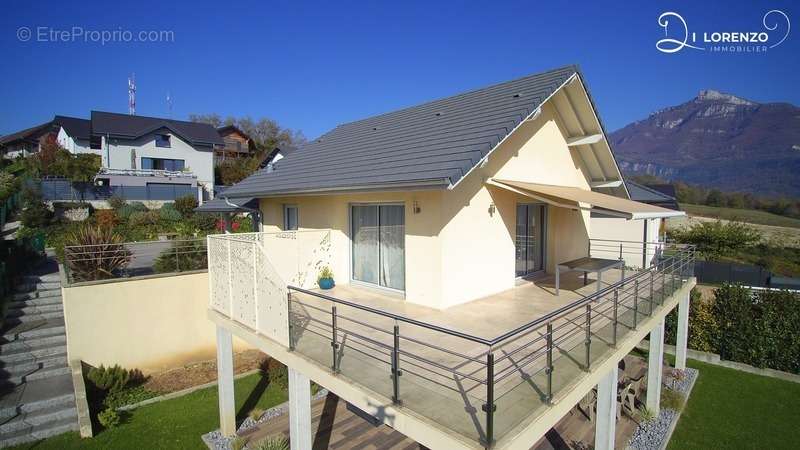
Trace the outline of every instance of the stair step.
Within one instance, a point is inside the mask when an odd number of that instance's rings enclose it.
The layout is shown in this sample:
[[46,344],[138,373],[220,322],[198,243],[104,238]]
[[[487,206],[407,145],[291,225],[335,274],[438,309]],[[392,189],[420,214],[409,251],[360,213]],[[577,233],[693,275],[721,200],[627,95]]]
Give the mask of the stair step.
[[19,386],[4,388],[0,405],[0,421],[5,421],[21,414],[28,414],[36,411],[61,409],[75,406],[75,397],[73,389],[71,373],[66,375],[54,376],[46,379],[29,381]]
[[4,423],[0,424],[0,436],[11,434],[18,431],[26,431],[30,432],[62,420],[71,418],[77,422],[77,412],[75,407],[65,407],[58,409],[50,409],[21,414],[9,420]]
[[3,327],[2,341],[6,342],[10,342],[15,340],[26,339],[62,333],[65,333],[65,325],[63,319],[52,319],[48,321],[44,321],[37,325],[29,324]]
[[26,361],[24,360],[5,365],[0,369],[0,373],[10,378],[17,377],[21,377],[41,371],[45,371],[63,367],[67,367],[67,357],[66,353],[61,353],[50,356]]
[[63,311],[58,311],[56,312],[42,313],[30,314],[15,316],[11,316],[6,318],[5,323],[7,325],[15,325],[23,323],[33,322],[40,321],[44,321],[50,319],[59,319],[63,318]]
[[13,294],[13,300],[15,301],[46,298],[49,297],[61,297],[61,293],[60,289],[58,290],[54,290],[34,291],[21,293],[17,293]]
[[43,305],[39,305],[25,306],[17,308],[10,308],[7,312],[6,317],[10,318],[30,315],[52,313],[59,312],[63,312],[63,308],[61,303],[55,303],[57,304]]
[[62,298],[59,294],[59,296],[52,296],[40,298],[33,298],[29,299],[17,300],[9,302],[9,309],[17,309],[32,306],[60,305],[62,304]]
[[26,275],[22,277],[23,282],[29,284],[37,283],[42,282],[50,282],[48,283],[56,282],[56,283],[60,282],[60,277],[59,273],[55,272],[56,273],[51,273],[39,275]]
[[66,352],[66,345],[45,345],[41,346],[38,346],[6,352],[4,348],[0,348],[0,363],[4,363],[6,366],[29,361],[33,361],[40,359],[57,355]]
[[57,334],[38,336],[21,339],[17,339],[12,341],[3,343],[0,347],[0,353],[5,354],[27,350],[33,348],[39,348],[56,345],[66,345],[66,335],[62,333]]
[[0,377],[0,382],[17,386],[29,382],[43,380],[68,374],[71,374],[71,370],[65,362],[58,366],[36,369],[35,369],[27,373],[22,373],[15,375],[11,374],[9,375],[3,374],[3,376],[9,376],[6,378]]
[[8,434],[0,434],[0,447],[7,447],[44,439],[71,431],[77,431],[78,427],[77,414],[73,417],[69,417],[62,419],[29,429],[24,429]]
[[16,292],[21,293],[25,293],[35,291],[45,291],[60,290],[61,287],[60,282],[38,282],[36,283],[22,283],[15,287]]

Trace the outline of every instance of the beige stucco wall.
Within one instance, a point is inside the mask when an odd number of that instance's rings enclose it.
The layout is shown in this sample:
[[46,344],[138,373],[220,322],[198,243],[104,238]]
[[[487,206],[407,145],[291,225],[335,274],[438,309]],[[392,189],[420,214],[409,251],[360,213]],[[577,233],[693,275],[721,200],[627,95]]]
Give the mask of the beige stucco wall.
[[[337,283],[350,282],[350,259],[349,204],[363,202],[391,202],[404,204],[406,229],[405,255],[406,281],[405,300],[437,308],[445,308],[512,288],[515,283],[515,220],[517,203],[536,203],[533,199],[486,184],[487,179],[496,178],[579,187],[589,189],[588,177],[579,156],[567,146],[564,130],[557,123],[552,107],[547,104],[535,120],[525,123],[491,154],[487,164],[473,171],[452,190],[286,197],[260,199],[265,232],[281,231],[283,227],[283,205],[298,205],[299,230],[332,229],[333,254],[332,265]],[[588,212],[547,206],[546,269],[551,273],[556,263],[587,255],[590,224]],[[413,210],[414,201],[422,209],[418,215]]]
[[[65,321],[67,333],[67,351],[69,360],[80,359],[93,366],[118,364],[127,368],[138,368],[147,374],[182,366],[188,363],[215,358],[216,340],[215,327],[207,318],[209,300],[208,273],[202,273],[157,277],[148,277],[127,281],[106,282],[62,288]],[[249,348],[243,341],[237,340],[233,343],[238,351]]]

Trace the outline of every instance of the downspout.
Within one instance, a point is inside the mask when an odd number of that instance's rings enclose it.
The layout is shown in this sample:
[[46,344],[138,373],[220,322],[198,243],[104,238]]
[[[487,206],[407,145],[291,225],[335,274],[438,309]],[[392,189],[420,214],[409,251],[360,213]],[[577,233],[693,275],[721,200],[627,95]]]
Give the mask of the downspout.
[[252,216],[253,220],[257,225],[258,232],[263,232],[263,225],[261,219],[261,214],[260,210],[246,207],[232,203],[226,196],[222,196],[226,204],[231,207],[249,212]]

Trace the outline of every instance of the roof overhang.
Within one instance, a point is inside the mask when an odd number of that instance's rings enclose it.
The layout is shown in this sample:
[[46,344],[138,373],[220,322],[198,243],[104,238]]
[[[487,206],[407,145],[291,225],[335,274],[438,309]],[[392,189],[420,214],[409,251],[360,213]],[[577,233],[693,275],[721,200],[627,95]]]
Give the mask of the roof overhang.
[[491,179],[486,183],[504,189],[556,206],[570,209],[591,211],[634,220],[651,219],[682,216],[686,213],[629,200],[576,187],[540,184],[514,180]]

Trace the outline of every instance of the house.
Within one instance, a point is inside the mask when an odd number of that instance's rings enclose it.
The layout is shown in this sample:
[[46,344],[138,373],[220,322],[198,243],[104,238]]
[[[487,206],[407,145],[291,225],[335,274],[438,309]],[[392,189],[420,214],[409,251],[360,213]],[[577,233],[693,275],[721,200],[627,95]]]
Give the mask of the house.
[[236,126],[232,125],[216,128],[223,141],[223,145],[215,148],[214,155],[214,162],[217,164],[228,159],[232,159],[252,155],[256,149],[255,142],[249,136]]
[[226,144],[223,137],[212,125],[177,120],[97,111],[92,111],[89,119],[85,119],[58,115],[50,122],[3,137],[0,141],[6,158],[39,151],[41,143],[46,136],[53,136],[61,146],[74,154],[97,154],[101,159],[101,170],[96,180],[98,184],[112,186],[148,187],[153,190],[173,190],[180,187],[195,193],[200,186],[206,197],[213,197],[214,177],[214,148],[222,148]]
[[[684,367],[693,249],[642,240],[641,223],[683,213],[631,200],[582,74],[572,65],[341,125],[221,193],[233,205],[258,198],[262,232],[209,236],[210,319],[216,324],[221,428],[226,435],[234,430],[231,341],[234,334],[289,366],[291,448],[310,448],[309,379],[329,389],[340,397],[421,444],[433,449],[528,448],[596,387],[597,391],[596,449],[613,449],[618,362],[649,333],[648,409],[658,412],[665,315],[679,305],[677,367]],[[638,231],[619,240],[626,253],[639,252],[636,267],[626,264],[624,257],[595,254],[609,243],[593,239],[591,213],[603,214],[619,225],[635,223]],[[333,270],[336,287],[321,290],[316,277],[325,266]]]

